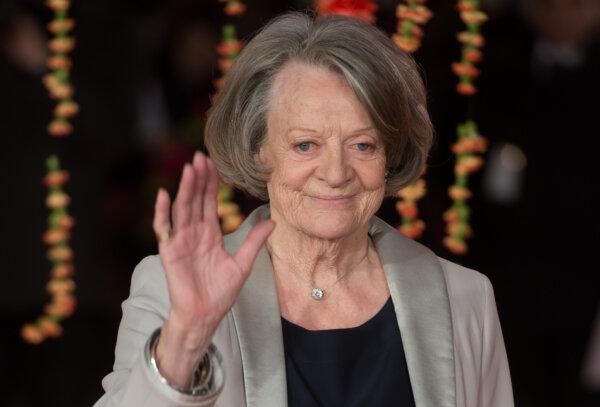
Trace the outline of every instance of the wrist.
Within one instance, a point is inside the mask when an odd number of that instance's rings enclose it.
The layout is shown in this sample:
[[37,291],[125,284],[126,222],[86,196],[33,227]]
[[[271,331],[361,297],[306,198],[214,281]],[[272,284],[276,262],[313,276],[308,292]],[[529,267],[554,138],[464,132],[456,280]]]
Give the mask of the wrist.
[[195,356],[199,358],[203,355],[206,350],[214,332],[208,326],[197,321],[193,324],[185,322],[173,314],[169,314],[161,329],[160,341],[165,349],[172,349],[184,353],[188,356]]
[[196,368],[203,359],[210,343],[210,337],[177,327],[173,324],[170,324],[168,319],[161,330],[155,346],[155,355],[157,367],[161,373],[169,383],[181,388],[189,388],[192,383],[193,374]]
[[206,353],[194,371],[192,375],[191,385],[182,385],[164,376],[162,372],[158,369],[158,365],[156,359],[156,353],[158,342],[160,336],[161,328],[158,328],[151,336],[146,343],[144,354],[145,360],[149,368],[150,378],[173,400],[196,402],[199,400],[206,400],[215,398],[222,390],[225,378],[222,363],[222,357],[215,345],[211,343],[208,348]]

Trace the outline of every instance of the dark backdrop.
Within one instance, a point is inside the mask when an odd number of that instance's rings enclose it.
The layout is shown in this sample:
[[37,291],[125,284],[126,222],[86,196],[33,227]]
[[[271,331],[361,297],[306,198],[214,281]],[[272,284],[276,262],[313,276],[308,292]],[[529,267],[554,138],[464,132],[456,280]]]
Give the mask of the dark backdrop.
[[[156,252],[150,225],[154,195],[159,184],[173,191],[182,165],[201,144],[202,116],[208,106],[212,79],[218,76],[214,48],[225,20],[218,1],[107,0],[75,2],[71,13],[77,21],[73,81],[82,112],[75,120],[75,134],[66,140],[52,140],[44,133],[52,107],[39,80],[44,71],[39,63],[25,66],[9,52],[17,35],[26,35],[35,55],[45,35],[43,25],[51,16],[38,1],[3,0],[0,9],[0,154],[1,172],[0,253],[3,289],[0,298],[0,404],[4,406],[90,406],[102,393],[100,379],[111,370],[121,302],[127,297],[131,273],[139,259]],[[522,11],[508,3],[490,3],[491,21],[483,27],[487,40],[478,95],[470,106],[453,91],[456,80],[448,66],[460,53],[453,34],[462,28],[451,2],[429,1],[436,17],[426,26],[424,45],[417,55],[429,90],[429,106],[437,136],[427,175],[429,194],[420,207],[428,228],[422,242],[442,256],[485,273],[493,283],[508,353],[517,406],[599,406],[598,393],[582,386],[580,376],[599,296],[595,252],[598,238],[594,137],[598,135],[598,43],[595,35],[582,46],[584,59],[571,67],[541,62],[534,49],[541,33]],[[46,300],[44,288],[49,267],[40,238],[47,217],[41,180],[44,160],[50,152],[58,152],[73,177],[67,188],[73,199],[71,210],[77,221],[72,243],[76,254],[78,311],[64,323],[64,336],[35,347],[25,344],[18,338],[21,324],[36,317]],[[527,168],[510,174],[495,171],[491,165],[471,178],[474,230],[470,254],[458,259],[441,246],[444,225],[441,216],[450,203],[445,190],[452,180],[453,157],[447,146],[455,139],[455,127],[469,113],[478,121],[482,133],[491,141],[490,159],[508,143],[521,149],[527,158]],[[245,39],[275,14],[291,8],[304,8],[307,1],[247,1],[249,11],[234,22]],[[394,1],[379,1],[378,24],[388,32],[394,31]],[[513,180],[513,195],[503,197],[494,184],[510,175]],[[391,202],[385,202],[379,214],[391,224],[399,221]],[[239,194],[237,198],[246,214],[260,203]]]

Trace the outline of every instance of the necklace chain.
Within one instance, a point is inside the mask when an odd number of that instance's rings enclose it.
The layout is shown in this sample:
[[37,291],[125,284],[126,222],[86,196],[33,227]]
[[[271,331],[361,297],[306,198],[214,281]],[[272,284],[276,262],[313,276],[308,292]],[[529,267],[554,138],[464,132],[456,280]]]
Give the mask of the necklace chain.
[[[358,267],[364,260],[364,259],[368,257],[369,249],[369,244],[367,244],[366,252],[362,259],[349,271],[348,271],[336,279],[337,280],[325,288],[320,288],[315,286],[312,282],[308,280],[302,275],[291,268],[288,269],[297,276],[308,283],[312,287],[311,296],[313,299],[318,301],[323,299],[327,290],[329,290],[334,286],[341,280],[348,275]],[[272,249],[268,243],[266,243],[267,248],[269,253],[278,259],[282,260]]]

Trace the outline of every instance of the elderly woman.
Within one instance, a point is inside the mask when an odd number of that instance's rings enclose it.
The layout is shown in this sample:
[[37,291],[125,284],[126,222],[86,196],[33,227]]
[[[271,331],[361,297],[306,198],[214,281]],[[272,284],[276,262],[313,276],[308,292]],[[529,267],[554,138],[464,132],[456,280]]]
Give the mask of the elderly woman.
[[[272,20],[244,48],[210,110],[204,136],[211,159],[199,153],[185,166],[176,198],[172,204],[166,191],[160,190],[156,199],[154,229],[159,239],[159,255],[143,259],[133,274],[129,298],[123,304],[123,316],[118,334],[114,371],[102,380],[106,392],[96,406],[240,406],[255,407],[308,406],[511,406],[513,402],[508,364],[490,280],[483,275],[440,258],[375,216],[385,196],[391,196],[423,173],[432,138],[432,128],[426,109],[426,93],[414,61],[378,29],[360,21],[340,16],[314,17],[298,12],[289,12]],[[245,192],[269,202],[252,212],[236,232],[222,237],[217,214],[218,176]]]

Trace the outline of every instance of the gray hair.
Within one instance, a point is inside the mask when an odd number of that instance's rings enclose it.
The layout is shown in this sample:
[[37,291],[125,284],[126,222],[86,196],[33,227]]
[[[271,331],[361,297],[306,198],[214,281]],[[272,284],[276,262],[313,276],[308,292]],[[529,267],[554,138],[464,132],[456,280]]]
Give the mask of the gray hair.
[[378,28],[360,20],[340,15],[315,16],[311,13],[289,11],[272,19],[249,41],[224,79],[224,86],[215,97],[209,110],[205,130],[205,145],[223,180],[259,199],[268,200],[266,184],[269,176],[268,170],[262,167],[255,158],[267,135],[267,117],[271,84],[285,63],[292,60],[312,65],[325,67],[341,75],[353,90],[368,114],[385,146],[386,168],[390,172],[387,180],[386,195],[393,195],[423,174],[433,137],[433,129],[426,107],[426,91],[416,64],[411,56],[397,47],[391,39]]

